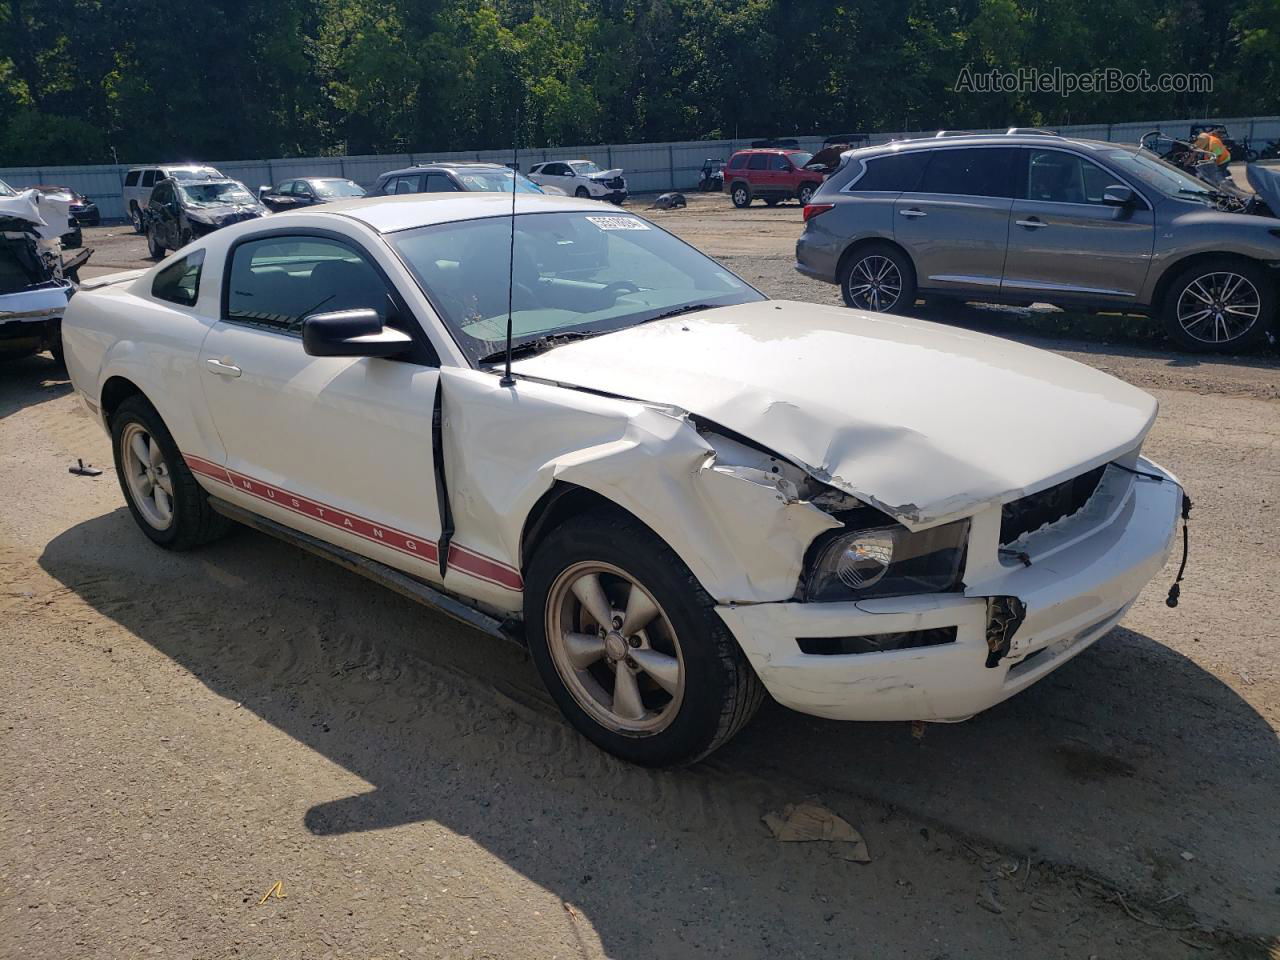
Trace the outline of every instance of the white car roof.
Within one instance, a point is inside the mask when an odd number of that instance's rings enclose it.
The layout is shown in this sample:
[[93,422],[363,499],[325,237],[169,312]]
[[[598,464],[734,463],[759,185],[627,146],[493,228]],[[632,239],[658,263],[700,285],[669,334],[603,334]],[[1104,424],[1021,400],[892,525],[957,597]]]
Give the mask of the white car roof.
[[[359,220],[380,233],[387,233],[441,223],[508,215],[512,208],[512,197],[510,193],[474,192],[445,192],[345,199],[327,204],[313,213],[318,217],[339,215]],[[516,196],[515,209],[517,214],[574,210],[612,216],[635,215],[604,206],[598,201],[519,192]]]

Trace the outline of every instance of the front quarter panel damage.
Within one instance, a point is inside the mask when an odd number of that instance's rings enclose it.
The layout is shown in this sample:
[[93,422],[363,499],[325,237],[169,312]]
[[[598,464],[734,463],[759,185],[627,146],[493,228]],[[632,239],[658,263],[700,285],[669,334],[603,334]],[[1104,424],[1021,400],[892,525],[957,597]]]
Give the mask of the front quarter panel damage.
[[[445,367],[440,374],[444,399],[444,451],[458,540],[519,568],[525,520],[537,502],[557,480],[590,490],[636,516],[675,550],[714,599],[721,603],[754,603],[789,599],[795,594],[806,551],[815,536],[840,523],[799,496],[794,482],[785,475],[727,441],[712,439],[726,448],[722,455],[683,411],[525,379],[505,389],[491,373]],[[478,598],[518,611],[521,598],[508,592]]]

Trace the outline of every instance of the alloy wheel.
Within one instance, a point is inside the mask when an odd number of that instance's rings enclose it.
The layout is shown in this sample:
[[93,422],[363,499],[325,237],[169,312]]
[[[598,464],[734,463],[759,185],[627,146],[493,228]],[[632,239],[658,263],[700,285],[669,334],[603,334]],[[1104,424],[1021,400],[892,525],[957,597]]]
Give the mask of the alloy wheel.
[[635,578],[616,566],[598,562],[579,562],[562,571],[549,590],[546,612],[546,635],[552,662],[572,697],[594,720],[606,728],[634,735],[651,735],[665,729],[677,715],[684,695],[685,668],[680,645],[670,619],[656,600]]
[[167,530],[173,522],[173,486],[171,473],[157,441],[141,424],[135,422],[127,425],[121,435],[121,458],[126,480],[135,506],[145,521],[156,530]]
[[903,281],[899,269],[891,259],[880,255],[870,255],[855,263],[846,281],[846,290],[849,301],[859,308],[875,312],[889,311],[895,306],[901,296]]
[[734,203],[740,206],[745,206],[748,201],[748,195],[746,189],[742,187],[737,187],[733,192],[733,197]]
[[1260,293],[1248,278],[1233,272],[1213,272],[1194,279],[1182,290],[1177,303],[1177,320],[1182,330],[1192,339],[1209,344],[1223,344],[1239,339],[1248,333],[1258,321],[1262,306]]

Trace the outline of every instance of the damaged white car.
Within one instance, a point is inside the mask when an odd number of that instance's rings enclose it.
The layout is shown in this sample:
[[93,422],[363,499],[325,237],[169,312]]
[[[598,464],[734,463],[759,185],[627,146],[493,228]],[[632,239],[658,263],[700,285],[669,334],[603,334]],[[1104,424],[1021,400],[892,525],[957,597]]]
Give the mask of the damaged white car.
[[[187,549],[222,534],[233,519],[290,540],[478,627],[525,641],[550,692],[572,724],[603,748],[634,762],[659,765],[691,762],[721,745],[748,721],[765,693],[800,712],[851,720],[956,720],[995,705],[1056,669],[1112,628],[1168,557],[1183,497],[1177,481],[1139,452],[1157,411],[1153,398],[1098,371],[1046,352],[913,319],[768,299],[726,269],[647,221],[568,197],[517,196],[478,193],[355,199],[232,226],[190,244],[149,271],[102,280],[74,298],[63,330],[74,387],[111,433],[122,491],[141,530],[161,547]],[[505,373],[509,301],[512,363]]]
[[83,250],[68,259],[64,257],[60,238],[73,222],[71,215],[72,195],[43,195],[35,189],[16,191],[0,180],[0,359],[15,359],[48,349],[59,363],[62,359],[61,320],[69,299],[74,292],[78,267],[89,258],[91,251]]

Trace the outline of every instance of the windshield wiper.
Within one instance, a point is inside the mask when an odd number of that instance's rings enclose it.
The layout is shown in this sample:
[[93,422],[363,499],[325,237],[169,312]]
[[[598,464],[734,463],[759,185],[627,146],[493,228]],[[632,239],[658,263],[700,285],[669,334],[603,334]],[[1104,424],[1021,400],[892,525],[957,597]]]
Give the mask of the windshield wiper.
[[[571,331],[563,333],[550,334],[520,343],[513,344],[511,352],[513,359],[538,353],[565,343],[588,338],[611,331]],[[482,363],[493,363],[506,359],[506,348],[504,344],[503,348],[481,357],[477,362]]]
[[698,304],[687,304],[656,315],[648,318],[642,322],[646,323],[678,316],[683,314],[725,306],[722,304],[696,303]]

